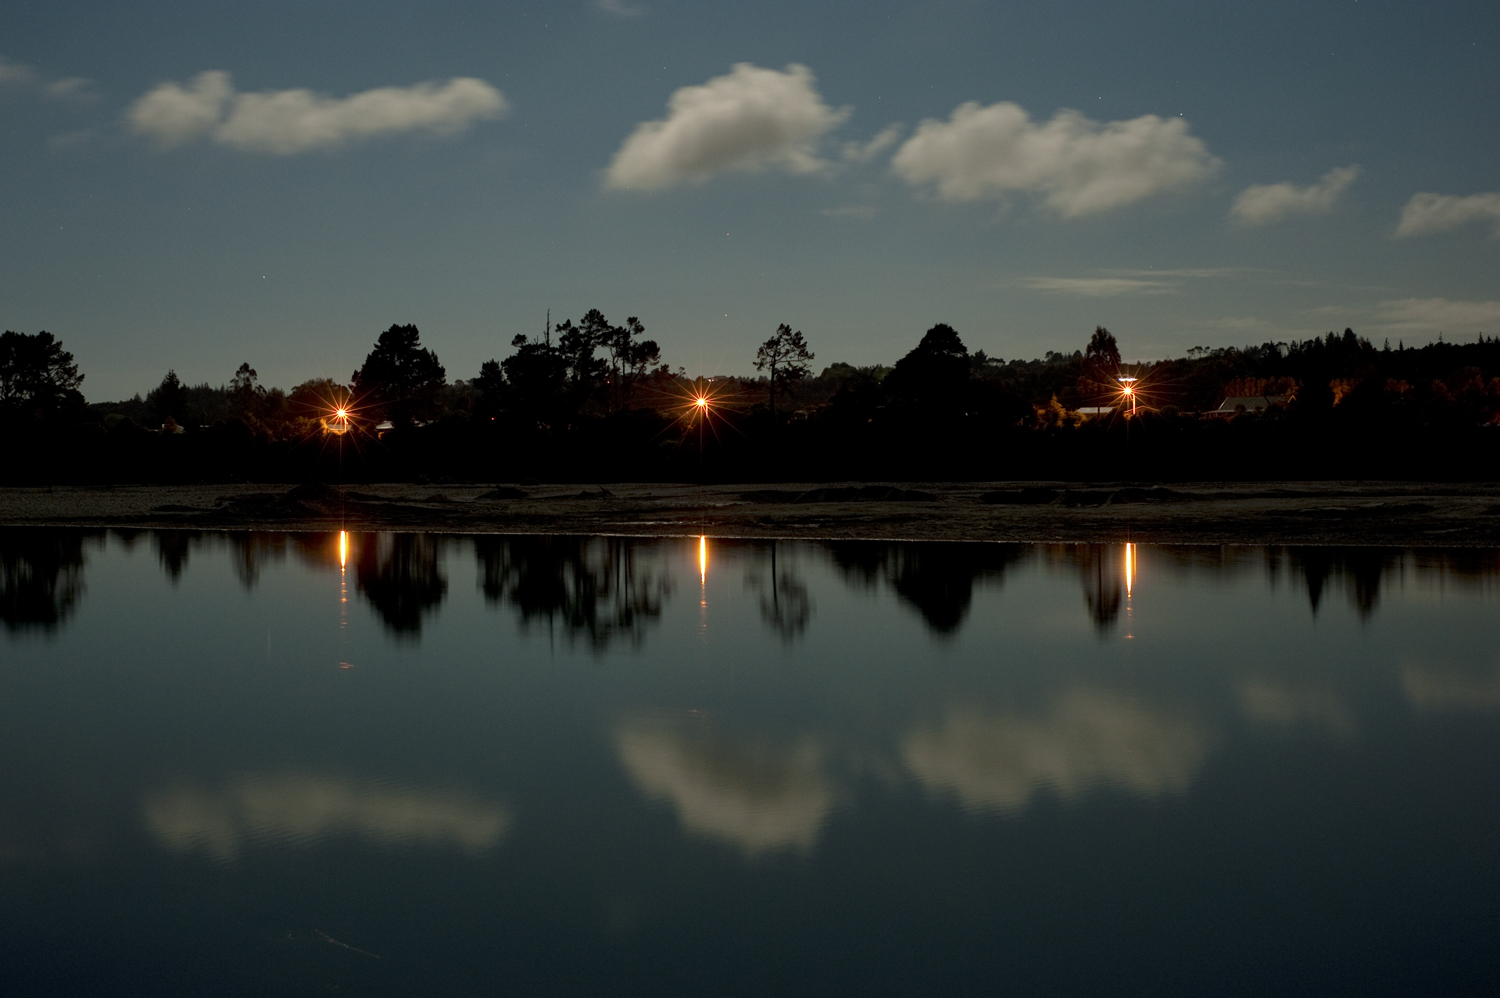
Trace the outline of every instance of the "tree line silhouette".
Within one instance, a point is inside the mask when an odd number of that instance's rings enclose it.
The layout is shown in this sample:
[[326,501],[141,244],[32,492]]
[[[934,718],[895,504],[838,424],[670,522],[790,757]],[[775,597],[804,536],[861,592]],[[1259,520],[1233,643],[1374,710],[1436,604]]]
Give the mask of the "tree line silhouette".
[[[1124,363],[1114,335],[1098,326],[1082,350],[1008,361],[968,349],[955,329],[939,322],[891,366],[832,363],[813,375],[814,352],[804,334],[783,323],[752,357],[757,376],[703,378],[670,368],[636,316],[615,326],[597,308],[533,337],[515,336],[509,357],[485,362],[474,378],[453,380],[413,324],[385,329],[347,383],[319,377],[285,390],[263,386],[247,362],[224,385],[186,384],[170,370],[157,386],[128,400],[88,404],[80,391],[85,376],[51,333],[0,335],[0,426],[7,454],[0,471],[6,484],[216,481],[489,481],[1054,480],[1225,480],[1350,477],[1492,479],[1500,456],[1500,338],[1377,347],[1351,330],[1298,342],[1189,350],[1185,356],[1149,363]],[[1270,398],[1241,410],[1218,411],[1224,398]]]

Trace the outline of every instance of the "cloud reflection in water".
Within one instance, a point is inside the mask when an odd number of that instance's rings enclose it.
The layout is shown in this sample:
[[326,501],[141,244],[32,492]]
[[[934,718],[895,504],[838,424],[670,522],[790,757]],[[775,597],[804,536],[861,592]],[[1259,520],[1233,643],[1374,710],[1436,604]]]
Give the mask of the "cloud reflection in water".
[[968,809],[1014,813],[1023,811],[1033,797],[1046,788],[1064,800],[1075,800],[1100,787],[1118,787],[1148,800],[1187,790],[1209,751],[1207,734],[1197,723],[1142,706],[1125,698],[1096,691],[1076,690],[1066,694],[1046,716],[1031,718],[1015,715],[991,715],[970,707],[952,708],[939,727],[914,731],[901,742],[903,763],[931,793],[955,796]]
[[498,804],[456,791],[399,788],[308,773],[289,772],[241,777],[220,790],[206,791],[190,787],[167,788],[148,795],[142,804],[146,825],[163,847],[180,852],[201,851],[222,862],[233,861],[247,845],[268,842],[308,845],[334,836],[351,835],[382,845],[451,845],[476,854],[497,845],[512,821],[509,811]]
[[670,801],[685,832],[737,846],[749,857],[780,850],[811,851],[834,798],[823,767],[821,748],[808,740],[789,747],[774,747],[692,734],[664,725],[635,722],[621,726],[615,736],[620,761],[640,790],[650,798]]
[[1401,684],[1408,700],[1419,709],[1430,710],[1460,709],[1482,711],[1500,709],[1500,670],[1481,673],[1460,670],[1450,667],[1433,667],[1407,663],[1400,670]]
[[1289,729],[1303,725],[1322,727],[1334,735],[1345,736],[1353,734],[1356,727],[1352,712],[1338,696],[1329,689],[1291,685],[1263,678],[1253,678],[1240,683],[1237,692],[1241,708],[1247,718],[1264,726]]

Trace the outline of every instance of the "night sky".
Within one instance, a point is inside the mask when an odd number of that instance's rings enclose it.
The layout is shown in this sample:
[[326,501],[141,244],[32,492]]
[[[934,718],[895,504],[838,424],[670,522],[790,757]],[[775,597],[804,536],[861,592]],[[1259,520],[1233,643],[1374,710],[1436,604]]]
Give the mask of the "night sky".
[[547,3],[380,2],[130,3],[8,0],[0,15],[0,327],[54,332],[77,357],[91,402],[148,391],[171,366],[188,382],[226,382],[242,360],[282,387],[322,375],[346,380],[387,325],[415,322],[454,378],[473,378],[483,360],[507,356],[511,338],[597,307],[616,322],[637,314],[669,363],[693,374],[750,373],[755,347],[783,322],[805,331],[818,362],[893,363],[936,321],[955,325],[969,347],[1008,359],[1082,348],[1097,323],[1114,330],[1127,360],[1353,329],[1380,344],[1500,333],[1500,9],[1495,3],[1265,2],[1256,4],[895,2],[718,4],[647,0]]

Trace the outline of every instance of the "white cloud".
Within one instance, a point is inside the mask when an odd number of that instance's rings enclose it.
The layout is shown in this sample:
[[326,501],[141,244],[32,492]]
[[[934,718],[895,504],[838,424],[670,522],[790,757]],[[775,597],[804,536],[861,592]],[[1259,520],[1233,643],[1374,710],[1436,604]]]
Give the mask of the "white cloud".
[[512,822],[507,809],[460,792],[394,788],[352,782],[328,776],[293,772],[240,778],[217,792],[181,787],[149,794],[142,806],[146,824],[162,845],[175,851],[200,851],[222,861],[234,860],[247,844],[272,840],[306,845],[334,835],[353,835],[384,845],[451,844],[476,853],[495,846]]
[[226,72],[212,71],[200,74],[187,86],[165,82],[135,102],[126,114],[133,129],[165,146],[179,145],[206,133],[217,143],[241,150],[285,155],[337,147],[363,138],[421,131],[440,135],[457,133],[477,121],[499,117],[509,108],[503,94],[485,81],[474,78],[454,78],[443,84],[427,82],[407,87],[381,87],[338,99],[303,89],[236,94]]
[[902,758],[909,770],[931,791],[952,795],[971,808],[1013,813],[1023,810],[1034,795],[1047,788],[1062,800],[1075,800],[1102,786],[1117,786],[1148,800],[1187,790],[1208,754],[1208,741],[1203,729],[1190,721],[1161,714],[1130,700],[1094,691],[1077,690],[1066,696],[1044,717],[989,716],[965,707],[951,711],[938,729],[913,732],[902,743]]
[[186,86],[173,82],[164,82],[133,103],[126,113],[127,121],[136,132],[150,137],[163,147],[177,146],[191,140],[215,127],[219,123],[225,106],[232,96],[233,90],[229,74],[222,71],[208,71],[199,74]]
[[1105,297],[1129,294],[1162,294],[1173,293],[1178,285],[1164,281],[1128,278],[1067,278],[1039,276],[1023,278],[1023,284],[1035,290],[1066,293],[1090,297]]
[[605,174],[605,186],[618,189],[656,190],[691,180],[700,181],[727,169],[758,169],[775,166],[793,173],[813,173],[830,165],[815,154],[818,140],[847,117],[847,110],[835,110],[824,103],[814,84],[814,78],[808,67],[792,64],[783,73],[740,62],[727,75],[714,78],[702,85],[679,88],[669,98],[667,119],[639,123],[617,152]]
[[1483,193],[1467,196],[1451,196],[1425,192],[1415,194],[1403,209],[1395,235],[1401,237],[1445,232],[1475,221],[1494,222],[1495,236],[1500,239],[1500,192]]
[[1299,188],[1290,183],[1250,186],[1238,195],[1231,209],[1231,216],[1244,225],[1253,226],[1267,224],[1293,214],[1318,214],[1330,212],[1337,200],[1360,174],[1361,168],[1356,165],[1331,169],[1315,184]]
[[1452,301],[1445,298],[1409,298],[1382,302],[1377,307],[1374,314],[1375,324],[1382,332],[1409,332],[1474,334],[1481,333],[1500,333],[1500,301]]
[[1219,166],[1202,141],[1190,134],[1185,120],[1148,115],[1126,121],[1098,123],[1073,110],[1060,110],[1047,124],[1035,124],[1023,108],[1007,101],[985,107],[968,101],[955,109],[948,122],[926,119],[896,153],[891,166],[912,185],[934,184],[940,197],[953,201],[967,201],[1014,192],[1035,193],[1065,217],[1076,217],[1120,207],[1203,178]]
[[812,743],[780,748],[713,739],[656,725],[638,722],[625,725],[617,733],[618,758],[637,786],[649,797],[671,801],[686,832],[732,844],[749,856],[785,849],[810,851],[833,804],[832,793],[823,771],[821,751]]

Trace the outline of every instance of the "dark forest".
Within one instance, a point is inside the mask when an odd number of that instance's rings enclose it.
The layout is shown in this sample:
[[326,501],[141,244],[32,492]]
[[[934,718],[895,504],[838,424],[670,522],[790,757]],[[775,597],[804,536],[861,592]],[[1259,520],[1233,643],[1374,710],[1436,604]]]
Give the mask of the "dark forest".
[[248,362],[220,386],[184,384],[172,370],[146,394],[116,402],[87,404],[74,358],[51,333],[0,336],[0,418],[6,443],[2,479],[12,485],[226,482],[504,482],[984,480],[1494,479],[1500,452],[1500,340],[1377,346],[1349,329],[1300,342],[1189,350],[1186,356],[1148,363],[1122,363],[1115,338],[1101,326],[1080,349],[1008,361],[967,349],[958,330],[937,323],[891,366],[815,365],[815,343],[784,324],[746,359],[756,376],[695,378],[666,364],[638,318],[614,326],[597,309],[533,338],[515,337],[509,357],[484,363],[473,378],[452,380],[415,325],[391,325],[346,383],[314,378],[287,390],[263,387]]

